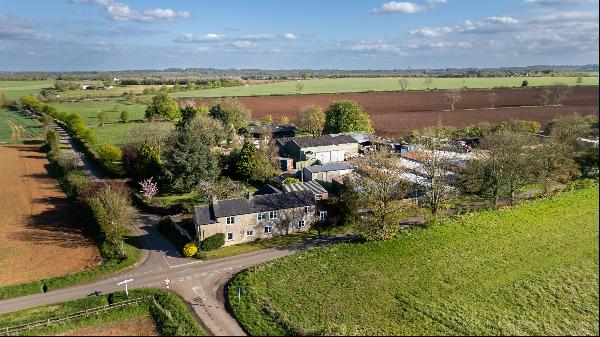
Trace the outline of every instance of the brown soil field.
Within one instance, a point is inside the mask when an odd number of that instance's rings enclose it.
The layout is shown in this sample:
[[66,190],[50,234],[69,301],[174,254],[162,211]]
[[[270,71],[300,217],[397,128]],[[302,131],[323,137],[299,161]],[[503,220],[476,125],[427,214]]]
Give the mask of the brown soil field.
[[143,316],[135,318],[111,323],[106,325],[89,327],[79,329],[75,329],[60,335],[61,336],[158,336],[160,335],[157,330],[154,322],[150,316]]
[[[591,114],[598,117],[598,106],[599,102],[598,87],[572,87],[560,106],[537,106],[538,97],[541,92],[540,88],[484,90],[469,90],[462,92],[461,99],[455,106],[456,110],[450,112],[448,105],[444,103],[445,91],[424,91],[306,95],[251,97],[242,97],[238,98],[245,106],[252,110],[253,118],[259,121],[264,115],[271,114],[276,122],[284,115],[290,118],[291,122],[295,122],[298,112],[306,105],[316,104],[325,109],[333,100],[348,99],[357,101],[369,115],[378,134],[386,136],[400,136],[408,134],[412,130],[416,130],[440,124],[463,127],[482,122],[498,122],[518,119],[539,121],[544,125],[556,116],[577,112],[583,115]],[[490,109],[489,93],[496,93],[495,109]],[[211,99],[197,99],[198,102],[210,103]]]
[[70,203],[60,188],[56,179],[49,177],[45,166],[48,162],[39,145],[0,145],[0,272],[0,286],[26,282],[80,271],[98,266],[100,262],[100,257],[97,249],[93,242],[82,234],[83,225],[77,218],[75,206]]

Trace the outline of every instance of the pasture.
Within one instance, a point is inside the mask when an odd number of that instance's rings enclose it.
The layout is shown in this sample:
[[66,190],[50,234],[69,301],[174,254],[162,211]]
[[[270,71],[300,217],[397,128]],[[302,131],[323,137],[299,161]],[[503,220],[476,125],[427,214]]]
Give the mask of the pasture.
[[0,81],[0,92],[5,92],[11,99],[17,100],[21,96],[27,94],[35,94],[39,93],[41,89],[53,87],[55,81],[49,81],[46,80],[42,81]]
[[127,111],[129,115],[129,120],[136,120],[143,119],[146,107],[146,106],[134,103],[121,99],[116,99],[115,100],[89,101],[50,103],[60,111],[70,113],[75,113],[81,116],[86,124],[91,127],[99,125],[99,121],[97,117],[100,112],[107,112],[108,116],[108,123],[118,123],[120,120],[121,111]]
[[[304,86],[302,94],[343,93],[378,91],[400,91],[399,78],[395,77],[383,77],[379,78],[348,78],[326,79],[313,79],[300,81]],[[523,80],[527,80],[530,86],[548,85],[557,82],[572,85],[576,85],[576,77],[515,77],[511,78],[434,78],[430,89],[477,88],[487,89],[497,87],[520,87]],[[243,86],[175,92],[171,94],[172,97],[179,98],[262,96],[269,95],[298,95],[297,81],[280,82]],[[408,83],[407,90],[427,90],[423,78],[407,78]],[[598,77],[583,77],[583,85],[598,85]]]
[[41,137],[42,125],[37,119],[28,117],[12,110],[0,108],[0,144],[13,143],[19,143],[29,139],[32,139]]
[[[301,253],[252,268],[238,275],[229,287],[228,300],[239,321],[251,335],[543,335],[597,335],[599,331],[598,302],[598,186],[567,192],[550,199],[539,199],[513,208],[463,215],[428,228],[405,231],[396,238],[386,242],[340,244]],[[237,295],[238,286],[243,290],[239,306]]]

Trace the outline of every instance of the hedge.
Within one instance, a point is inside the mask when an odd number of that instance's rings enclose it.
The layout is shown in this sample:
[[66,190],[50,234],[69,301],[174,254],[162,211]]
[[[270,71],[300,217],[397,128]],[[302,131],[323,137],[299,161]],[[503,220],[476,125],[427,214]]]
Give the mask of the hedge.
[[225,242],[225,235],[222,233],[218,233],[209,237],[208,237],[201,241],[200,245],[200,249],[203,251],[209,251],[217,249],[223,246]]

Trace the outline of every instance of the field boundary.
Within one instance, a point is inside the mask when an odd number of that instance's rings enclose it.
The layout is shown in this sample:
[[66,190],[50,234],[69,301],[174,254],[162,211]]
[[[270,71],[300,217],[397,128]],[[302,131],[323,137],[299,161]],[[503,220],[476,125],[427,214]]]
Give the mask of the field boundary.
[[153,295],[147,296],[106,305],[84,310],[69,314],[59,316],[45,320],[33,322],[16,326],[8,327],[4,328],[0,331],[0,335],[5,336],[9,336],[17,333],[23,331],[42,328],[79,318],[102,313],[114,309],[130,305],[134,305],[151,299],[156,301]]

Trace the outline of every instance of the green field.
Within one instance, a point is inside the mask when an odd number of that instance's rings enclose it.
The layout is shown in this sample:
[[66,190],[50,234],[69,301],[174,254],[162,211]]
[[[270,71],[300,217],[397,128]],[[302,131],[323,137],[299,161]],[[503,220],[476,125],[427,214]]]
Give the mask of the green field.
[[[101,126],[97,126],[91,127],[96,134],[99,144],[108,143],[118,145],[122,145],[127,144],[131,134],[132,130],[143,125],[142,123],[129,123],[125,124],[113,124]],[[164,122],[164,124],[168,124],[174,128],[174,124],[170,122]]]
[[51,103],[51,105],[55,106],[59,111],[79,114],[87,125],[91,127],[96,126],[99,124],[97,117],[100,112],[107,112],[109,117],[108,122],[113,123],[119,122],[121,113],[123,111],[127,111],[129,114],[129,120],[136,120],[143,119],[146,107],[146,106],[129,102],[121,99],[116,100],[100,101],[85,101],[75,102]]
[[[401,89],[398,83],[398,78],[350,78],[305,80],[301,81],[304,85],[303,94],[336,93],[378,91],[397,91]],[[512,78],[434,78],[431,88],[446,89],[463,87],[476,88],[490,88],[502,86],[520,87],[524,79],[528,80],[530,86],[548,85],[556,82],[560,82],[571,85],[576,85],[576,77],[516,77]],[[273,95],[290,95],[297,94],[296,81],[288,81],[255,85],[176,92],[170,95],[177,98],[198,97],[254,96]],[[423,78],[408,78],[409,84],[406,90],[427,90]],[[583,85],[598,85],[598,77],[584,77]]]
[[[162,336],[179,335],[203,336],[207,334],[193,318],[188,308],[178,296],[166,291],[153,289],[145,289],[143,290],[133,290],[129,292],[129,299],[142,297],[153,296],[156,301],[149,300],[136,304],[113,309],[101,313],[64,321],[58,324],[54,324],[49,327],[20,331],[19,335],[55,335],[82,328],[100,326],[141,316],[151,316]],[[108,295],[90,296],[81,299],[24,310],[0,315],[0,329],[29,323],[42,321],[107,305],[111,302]],[[128,299],[123,292],[117,292],[114,297],[113,303]]]
[[[378,243],[351,243],[332,246],[298,254],[256,267],[239,275],[229,287],[229,301],[239,321],[253,335],[293,334],[408,335],[597,335],[599,331],[598,256],[598,187],[566,192],[551,199],[537,200],[512,208],[466,215],[426,229],[411,230],[390,241]],[[241,305],[238,305],[237,292],[238,286],[242,288]]]
[[54,81],[0,81],[0,92],[3,92],[16,101],[20,96],[27,94],[35,94],[39,93],[41,89],[53,87]]
[[0,109],[0,143],[19,143],[26,139],[37,138],[41,136],[42,124],[36,119],[27,117],[17,112],[6,109]]

